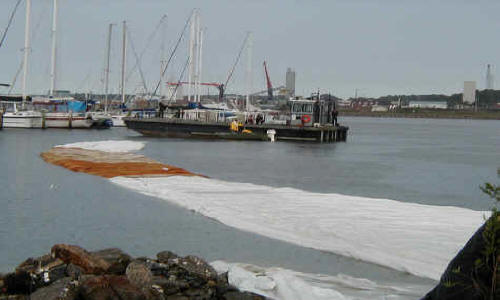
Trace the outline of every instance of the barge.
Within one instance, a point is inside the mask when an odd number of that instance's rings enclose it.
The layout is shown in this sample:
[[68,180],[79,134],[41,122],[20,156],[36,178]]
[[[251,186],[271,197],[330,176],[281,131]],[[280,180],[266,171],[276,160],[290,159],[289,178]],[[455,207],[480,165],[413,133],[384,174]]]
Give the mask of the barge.
[[[316,142],[321,143],[346,142],[349,127],[337,124],[334,105],[323,101],[303,100],[292,100],[290,104],[290,113],[280,116],[254,112],[235,113],[231,115],[224,111],[195,109],[180,111],[173,117],[161,117],[157,116],[150,118],[129,117],[123,119],[127,127],[144,135],[149,136],[179,138],[226,139],[232,140],[285,141]],[[263,121],[257,122],[253,121],[255,115],[260,115]],[[236,121],[238,125],[234,126]]]

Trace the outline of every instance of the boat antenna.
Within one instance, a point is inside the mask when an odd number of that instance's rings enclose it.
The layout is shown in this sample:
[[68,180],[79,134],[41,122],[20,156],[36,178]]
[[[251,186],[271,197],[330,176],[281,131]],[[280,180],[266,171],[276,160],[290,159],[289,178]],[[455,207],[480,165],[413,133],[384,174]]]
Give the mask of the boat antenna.
[[224,85],[224,87],[227,91],[227,86],[232,77],[232,76],[237,65],[241,57],[243,51],[251,34],[252,33],[248,32],[243,42],[237,57],[232,67]]
[[[171,54],[168,59],[166,64],[161,75],[164,76],[172,59],[174,55],[177,50],[180,43],[190,22],[191,17],[195,10],[194,8],[191,13],[187,19],[182,31]],[[152,96],[156,95],[162,80],[161,81],[161,77],[152,94]]]
[[18,0],[9,18],[8,23],[4,31],[0,40],[0,49],[3,44],[5,40],[7,33],[13,21],[13,19],[18,8],[22,0]]

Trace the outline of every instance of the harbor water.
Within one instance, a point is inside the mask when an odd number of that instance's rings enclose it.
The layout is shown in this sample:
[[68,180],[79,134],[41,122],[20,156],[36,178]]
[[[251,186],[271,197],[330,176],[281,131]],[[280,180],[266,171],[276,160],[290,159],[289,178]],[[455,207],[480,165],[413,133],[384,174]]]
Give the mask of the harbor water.
[[[226,225],[218,218],[195,209],[185,209],[181,199],[164,199],[153,191],[141,193],[98,177],[73,172],[44,162],[38,155],[56,145],[85,141],[110,140],[129,140],[145,143],[145,148],[138,152],[153,159],[205,175],[218,182],[217,187],[211,186],[209,192],[216,195],[228,192],[224,188],[231,184],[263,186],[270,200],[286,188],[293,188],[304,203],[310,200],[303,195],[342,195],[357,196],[363,199],[387,199],[443,207],[458,207],[478,211],[488,210],[493,203],[479,191],[479,186],[485,182],[498,182],[497,170],[500,159],[500,125],[499,121],[418,119],[342,118],[341,122],[350,127],[347,143],[324,144],[236,141],[217,141],[147,138],[124,128],[105,130],[39,130],[5,129],[0,133],[0,161],[2,168],[0,175],[0,272],[7,272],[29,256],[46,253],[54,243],[74,243],[90,249],[118,247],[134,255],[149,255],[167,249],[183,255],[194,254],[211,261],[218,260],[246,263],[265,267],[277,267],[304,273],[366,279],[378,285],[358,292],[330,278],[321,283],[324,288],[331,284],[346,297],[381,296],[396,293],[400,299],[417,299],[437,282],[425,276],[415,276],[386,264],[346,254],[341,255],[328,251],[321,251],[300,242],[290,243],[273,238],[256,229],[240,230]],[[193,182],[192,191],[208,189],[199,182]],[[353,227],[352,236],[366,236]],[[248,199],[264,197],[250,191]],[[407,292],[393,292],[398,288],[406,288]],[[303,275],[313,281],[317,279]]]

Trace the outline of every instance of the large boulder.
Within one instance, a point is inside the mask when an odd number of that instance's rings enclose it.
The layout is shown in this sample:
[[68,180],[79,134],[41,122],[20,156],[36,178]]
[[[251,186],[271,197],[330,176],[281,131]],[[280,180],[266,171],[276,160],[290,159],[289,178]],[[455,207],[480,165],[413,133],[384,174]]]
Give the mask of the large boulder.
[[30,295],[30,300],[72,300],[76,299],[77,293],[77,286],[75,282],[73,282],[71,278],[67,277],[57,281],[50,285],[39,289]]
[[[500,220],[496,218],[491,217],[479,228],[462,249],[448,265],[437,286],[426,295],[422,300],[439,300],[443,299],[450,300],[475,300],[490,299],[487,295],[489,289],[484,289],[484,284],[491,284],[492,280],[492,274],[484,267],[485,255],[485,232],[489,228],[488,224],[493,224],[490,222],[497,222],[496,226],[500,226]],[[500,299],[500,281],[497,280],[497,293],[491,299]],[[496,260],[500,262],[500,256]],[[497,239],[499,233],[497,231]]]
[[141,300],[152,299],[146,296],[141,290],[130,283],[126,276],[110,275],[103,275],[101,276],[93,276],[82,281],[78,293],[78,299],[91,300],[120,300],[124,299],[131,300]]
[[107,262],[110,266],[107,271],[108,274],[124,275],[128,265],[132,260],[131,256],[121,250],[117,248],[109,248],[93,252],[91,253],[95,257],[100,258]]
[[153,280],[153,275],[150,269],[147,264],[141,261],[132,261],[128,266],[126,270],[126,276],[130,283],[140,289],[146,290],[151,288]]
[[60,259],[67,264],[72,264],[80,267],[87,274],[104,274],[111,267],[110,263],[78,246],[73,245],[61,244],[57,244],[52,247],[51,252],[52,256]]

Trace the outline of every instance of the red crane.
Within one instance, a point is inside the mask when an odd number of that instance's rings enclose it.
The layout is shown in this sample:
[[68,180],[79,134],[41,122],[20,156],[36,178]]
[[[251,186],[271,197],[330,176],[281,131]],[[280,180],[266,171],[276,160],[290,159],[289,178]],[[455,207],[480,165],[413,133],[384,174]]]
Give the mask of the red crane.
[[266,77],[267,85],[268,96],[268,100],[273,100],[273,89],[272,85],[267,68],[267,65],[265,60],[264,63],[263,62]]

